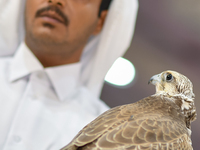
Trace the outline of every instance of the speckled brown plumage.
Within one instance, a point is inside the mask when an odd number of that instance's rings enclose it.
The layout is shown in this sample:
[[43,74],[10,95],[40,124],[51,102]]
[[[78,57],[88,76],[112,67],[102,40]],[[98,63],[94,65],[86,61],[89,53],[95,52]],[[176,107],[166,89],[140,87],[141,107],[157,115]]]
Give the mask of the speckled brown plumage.
[[[156,94],[143,99],[135,103],[126,105],[119,106],[111,109],[101,115],[81,130],[75,138],[65,147],[61,150],[106,150],[110,149],[117,150],[192,150],[190,135],[190,125],[191,121],[195,120],[196,114],[195,108],[192,102],[194,95],[193,93],[187,93],[192,96],[182,95],[181,91],[186,91],[182,89],[176,90],[180,93],[175,92],[173,96],[166,88],[171,88],[180,84],[178,78],[184,76],[172,71],[167,71],[159,74],[159,81],[154,82],[155,78],[151,79],[152,84],[156,85]],[[173,80],[167,84],[172,84],[170,87],[163,85],[167,74],[173,74]],[[185,109],[187,106],[185,103],[183,109],[182,102],[184,98],[192,104],[187,104],[192,107]],[[186,88],[186,82],[191,83],[187,78],[182,81],[185,85]],[[190,116],[186,116],[185,110],[188,113],[190,109]],[[192,88],[188,86],[191,90]]]

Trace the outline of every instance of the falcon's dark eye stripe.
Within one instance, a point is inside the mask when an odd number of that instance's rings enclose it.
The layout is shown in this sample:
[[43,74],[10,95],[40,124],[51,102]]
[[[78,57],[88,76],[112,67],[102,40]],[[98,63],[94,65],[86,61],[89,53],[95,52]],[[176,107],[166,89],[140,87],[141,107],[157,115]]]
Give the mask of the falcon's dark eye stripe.
[[167,82],[168,81],[172,80],[173,77],[172,74],[168,74],[166,78]]

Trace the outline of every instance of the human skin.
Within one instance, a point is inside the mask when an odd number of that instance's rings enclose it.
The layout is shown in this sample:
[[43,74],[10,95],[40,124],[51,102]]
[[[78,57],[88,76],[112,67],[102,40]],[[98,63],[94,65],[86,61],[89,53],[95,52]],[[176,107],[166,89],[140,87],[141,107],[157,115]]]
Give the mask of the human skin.
[[98,34],[101,30],[107,13],[107,11],[103,11],[99,18],[98,14],[100,5],[102,0],[27,0],[26,4],[25,15],[25,25],[26,29],[25,40],[26,44],[42,64],[44,67],[48,67],[61,65],[78,62],[80,59],[83,49],[87,42],[90,36]]

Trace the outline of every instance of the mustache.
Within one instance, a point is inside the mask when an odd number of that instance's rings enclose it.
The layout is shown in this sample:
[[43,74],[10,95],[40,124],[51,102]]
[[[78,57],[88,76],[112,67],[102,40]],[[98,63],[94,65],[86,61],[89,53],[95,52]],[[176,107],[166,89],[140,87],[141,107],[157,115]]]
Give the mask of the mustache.
[[67,16],[56,6],[50,5],[52,6],[49,6],[39,9],[36,13],[35,17],[40,17],[43,12],[50,11],[50,10],[55,12],[61,17],[63,17],[61,18],[65,21],[63,22],[67,27],[69,24],[69,20]]

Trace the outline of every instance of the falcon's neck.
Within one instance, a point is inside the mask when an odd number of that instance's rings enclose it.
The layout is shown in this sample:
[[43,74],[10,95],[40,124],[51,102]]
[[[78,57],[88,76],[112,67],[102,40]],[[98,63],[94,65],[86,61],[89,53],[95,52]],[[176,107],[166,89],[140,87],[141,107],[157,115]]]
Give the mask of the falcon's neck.
[[177,94],[172,96],[166,93],[162,93],[163,96],[166,97],[170,98],[177,106],[179,106],[182,113],[185,117],[185,120],[187,128],[191,129],[191,123],[192,121],[196,120],[196,108],[194,104],[194,98],[190,98],[182,94]]

